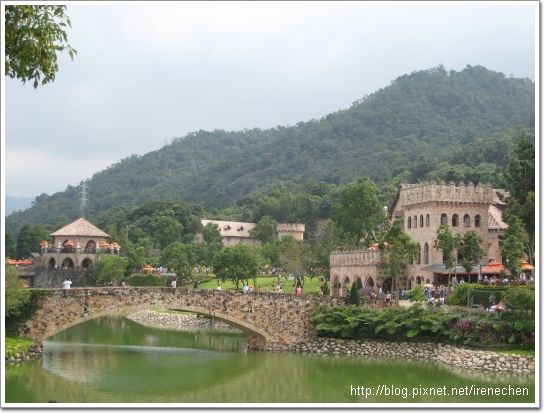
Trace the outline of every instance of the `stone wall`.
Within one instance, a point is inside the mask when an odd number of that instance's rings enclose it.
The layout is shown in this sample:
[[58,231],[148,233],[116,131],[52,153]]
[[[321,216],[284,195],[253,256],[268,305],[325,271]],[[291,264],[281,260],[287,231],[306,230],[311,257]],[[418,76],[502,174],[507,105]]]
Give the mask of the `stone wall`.
[[388,342],[373,340],[346,340],[327,338],[317,338],[310,341],[297,343],[291,349],[296,352],[321,354],[339,356],[353,356],[369,358],[404,359],[433,362],[460,368],[467,368],[473,370],[483,370],[507,372],[529,375],[535,373],[535,362],[534,357],[515,355],[505,355],[489,351],[460,348],[445,344],[409,342]]
[[27,321],[19,333],[38,343],[64,329],[88,319],[111,314],[126,314],[136,311],[150,308],[183,310],[208,315],[248,332],[253,337],[250,341],[251,348],[266,350],[288,350],[295,342],[305,340],[314,336],[314,330],[309,319],[311,312],[319,305],[328,306],[337,304],[337,300],[322,296],[312,295],[299,297],[289,294],[263,293],[252,293],[246,294],[236,291],[196,290],[191,289],[115,287],[111,288],[98,288],[63,290],[40,290],[41,300],[40,308],[31,320]]
[[36,269],[32,282],[32,287],[37,288],[62,288],[62,283],[67,276],[72,280],[72,287],[82,287],[96,285],[95,280],[90,271],[86,271],[78,268],[72,269]]

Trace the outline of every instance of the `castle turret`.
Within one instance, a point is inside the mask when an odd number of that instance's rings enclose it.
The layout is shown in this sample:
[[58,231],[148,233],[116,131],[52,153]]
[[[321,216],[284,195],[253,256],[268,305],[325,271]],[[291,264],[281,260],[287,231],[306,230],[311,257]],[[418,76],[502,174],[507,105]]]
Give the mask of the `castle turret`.
[[280,239],[286,236],[290,236],[294,239],[298,241],[303,241],[305,228],[305,224],[299,224],[279,223],[276,229],[279,239]]

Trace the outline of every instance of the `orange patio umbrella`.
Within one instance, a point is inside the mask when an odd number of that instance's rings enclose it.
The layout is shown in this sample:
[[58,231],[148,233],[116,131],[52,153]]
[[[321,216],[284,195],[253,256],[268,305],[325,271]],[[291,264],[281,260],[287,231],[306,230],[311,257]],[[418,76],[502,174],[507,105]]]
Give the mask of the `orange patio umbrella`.
[[29,265],[33,264],[33,261],[32,261],[28,259],[22,259],[24,260],[19,260],[17,263],[20,265]]
[[499,274],[503,272],[504,268],[503,264],[494,260],[489,261],[486,265],[482,267],[481,272],[483,274]]
[[110,248],[110,244],[109,244],[106,242],[101,242],[99,245],[100,248],[105,250]]
[[523,259],[521,270],[524,271],[530,271],[535,269],[535,267],[531,265],[531,264],[524,260]]
[[154,267],[148,264],[147,264],[143,267],[143,271],[146,272],[151,272],[155,271]]

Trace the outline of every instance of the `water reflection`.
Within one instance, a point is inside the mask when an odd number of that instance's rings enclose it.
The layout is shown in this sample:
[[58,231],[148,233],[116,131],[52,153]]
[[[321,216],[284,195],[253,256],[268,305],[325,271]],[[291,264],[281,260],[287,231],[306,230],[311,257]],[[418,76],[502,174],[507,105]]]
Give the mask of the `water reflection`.
[[[328,357],[310,355],[245,352],[245,336],[221,333],[171,331],[151,329],[121,318],[91,320],[67,330],[45,343],[43,359],[6,369],[6,398],[8,402],[46,402],[53,399],[60,402],[83,403],[135,403],[231,402],[235,403],[258,402],[268,403],[287,402],[322,403],[327,402],[458,402],[534,402],[534,379],[515,379],[492,375],[474,377],[430,364]],[[524,385],[531,389],[530,396],[525,398],[491,397],[468,397],[457,400],[445,397],[424,397],[408,400],[397,397],[371,397],[367,399],[350,395],[350,385],[379,385],[407,386]]]

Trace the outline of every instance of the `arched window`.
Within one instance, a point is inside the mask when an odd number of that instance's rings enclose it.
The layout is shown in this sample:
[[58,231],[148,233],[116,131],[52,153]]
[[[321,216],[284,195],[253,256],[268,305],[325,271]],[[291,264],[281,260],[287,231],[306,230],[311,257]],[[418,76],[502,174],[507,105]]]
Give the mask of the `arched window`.
[[74,263],[71,258],[66,258],[62,263],[62,268],[67,268],[69,269],[74,268]]
[[448,221],[447,214],[443,213],[441,214],[440,223],[442,225],[448,225]]
[[452,227],[458,227],[459,223],[459,219],[458,214],[454,214],[452,217]]
[[470,222],[470,216],[467,214],[465,214],[463,218],[463,223],[464,227],[470,227],[471,223]]
[[481,225],[481,220],[480,215],[476,215],[474,221],[475,227],[480,227]]
[[428,243],[425,243],[424,246],[423,254],[423,258],[424,264],[429,264],[429,247]]
[[411,229],[411,217],[408,217],[407,226],[408,229]]
[[424,220],[423,215],[420,215],[420,227],[424,227]]
[[56,266],[56,262],[55,258],[51,258],[49,261],[49,268],[55,268]]
[[426,227],[429,227],[430,225],[430,216],[428,213],[426,216]]
[[419,250],[418,253],[416,257],[416,262],[417,264],[421,264],[421,253]]
[[85,248],[85,252],[93,253],[96,252],[96,242],[93,240],[89,240],[86,244]]
[[417,228],[417,216],[414,216],[413,219],[413,224],[414,228]]

